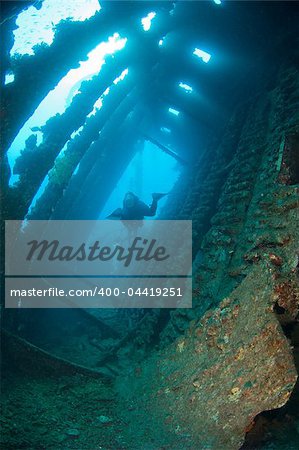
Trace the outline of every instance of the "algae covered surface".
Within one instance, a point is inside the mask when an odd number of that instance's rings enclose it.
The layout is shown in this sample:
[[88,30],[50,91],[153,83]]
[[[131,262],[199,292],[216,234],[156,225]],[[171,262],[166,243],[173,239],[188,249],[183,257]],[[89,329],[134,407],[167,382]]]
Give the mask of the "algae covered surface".
[[125,448],[122,442],[122,431],[125,425],[117,416],[116,399],[110,387],[97,380],[78,375],[58,378],[32,378],[20,374],[16,376],[11,374],[10,378],[2,381],[3,392],[2,397],[1,424],[1,440],[3,449],[89,449]]

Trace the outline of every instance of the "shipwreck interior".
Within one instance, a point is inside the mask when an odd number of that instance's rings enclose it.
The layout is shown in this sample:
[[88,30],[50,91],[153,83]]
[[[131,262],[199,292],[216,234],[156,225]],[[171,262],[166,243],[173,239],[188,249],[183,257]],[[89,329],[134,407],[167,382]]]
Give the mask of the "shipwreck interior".
[[4,449],[65,449],[226,450],[241,449],[290,450],[299,448],[299,391],[297,381],[299,362],[299,286],[298,279],[299,229],[299,68],[298,3],[294,1],[156,1],[41,0],[35,1],[1,1],[1,138],[2,160],[1,193],[1,242],[4,242],[4,220],[103,220],[121,204],[125,191],[132,191],[148,203],[152,192],[169,192],[160,202],[156,219],[192,220],[193,302],[192,309],[7,309],[4,305],[4,244],[1,248],[1,262],[2,444]]

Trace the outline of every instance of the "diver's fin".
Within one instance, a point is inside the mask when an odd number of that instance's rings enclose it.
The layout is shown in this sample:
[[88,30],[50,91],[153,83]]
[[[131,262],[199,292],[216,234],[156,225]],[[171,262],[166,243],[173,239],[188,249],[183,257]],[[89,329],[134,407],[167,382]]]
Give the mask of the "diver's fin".
[[166,193],[152,193],[152,196],[153,200],[157,200],[157,201],[164,197],[165,196],[169,194]]
[[107,215],[107,219],[114,220],[121,220],[122,218],[122,210],[123,209],[119,208],[112,212],[108,217]]

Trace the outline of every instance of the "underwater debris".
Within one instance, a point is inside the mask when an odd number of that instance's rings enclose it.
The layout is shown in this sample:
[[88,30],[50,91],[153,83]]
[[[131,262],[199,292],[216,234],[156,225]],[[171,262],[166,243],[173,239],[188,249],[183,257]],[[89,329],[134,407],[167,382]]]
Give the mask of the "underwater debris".
[[270,253],[269,256],[269,258],[272,264],[278,267],[281,267],[283,263],[283,261],[281,257],[274,254],[275,253]]
[[70,429],[66,430],[66,435],[71,438],[74,439],[75,439],[79,438],[80,434],[80,432],[76,429]]
[[[152,418],[157,416],[157,420],[167,421],[167,425],[175,433],[175,424],[182,424],[185,433],[189,434],[193,446],[197,448],[229,449],[240,448],[246,432],[252,427],[253,418],[261,411],[279,407],[286,403],[297,378],[291,350],[269,306],[268,302],[275,289],[269,282],[267,272],[261,272],[259,267],[254,265],[251,272],[229,297],[224,300],[220,307],[207,313],[201,320],[199,326],[159,354],[159,363],[157,368],[154,364],[155,359],[142,362],[142,369],[138,383],[131,394],[135,399],[142,395],[142,403],[146,402]],[[171,422],[167,419],[170,415],[173,418]],[[233,402],[235,410],[230,409]],[[179,351],[180,345],[185,351]],[[159,393],[153,397],[153,392]]]

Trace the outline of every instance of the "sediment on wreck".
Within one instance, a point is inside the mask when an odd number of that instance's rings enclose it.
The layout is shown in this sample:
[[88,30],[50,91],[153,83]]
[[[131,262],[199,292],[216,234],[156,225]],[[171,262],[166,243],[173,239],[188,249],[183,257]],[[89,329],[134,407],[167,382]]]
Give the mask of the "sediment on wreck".
[[159,430],[158,439],[163,435],[166,442],[171,442],[176,450],[181,444],[185,448],[238,449],[242,444],[245,434],[250,428],[256,415],[262,411],[280,407],[288,400],[297,378],[291,349],[274,314],[271,299],[275,291],[275,283],[270,269],[264,261],[255,266],[247,277],[217,308],[206,313],[200,321],[194,321],[187,333],[172,344],[140,365],[137,376],[118,380],[119,393],[128,401],[137,401],[136,412],[137,430],[140,411],[150,417],[152,426]]
[[[167,330],[163,331],[164,338],[171,339],[188,327],[189,321],[203,314],[207,309],[216,305],[237,286],[251,270],[253,264],[263,258],[271,264],[271,254],[282,256],[287,274],[292,268],[289,264],[296,259],[296,228],[294,224],[298,223],[298,183],[286,184],[282,179],[282,169],[287,172],[285,155],[291,152],[287,143],[292,141],[294,154],[299,127],[299,117],[297,102],[299,89],[298,76],[298,66],[295,59],[282,62],[274,82],[269,83],[269,89],[255,96],[252,101],[240,106],[228,124],[224,137],[217,150],[213,152],[213,163],[202,165],[198,173],[198,178],[193,180],[194,185],[186,196],[179,217],[185,217],[185,210],[191,212],[193,219],[193,232],[196,243],[193,254],[194,260],[193,283],[193,309],[189,312],[179,311],[172,312],[167,336]],[[294,246],[290,255],[290,245]]]
[[[213,82],[205,84],[207,100],[214,89],[213,98],[217,98],[217,113],[194,102],[178,101],[189,127],[178,129],[182,136],[178,141],[185,154],[180,154],[187,162],[160,217],[168,219],[193,219],[193,308],[189,310],[150,311],[135,320],[136,325],[129,333],[117,313],[112,320],[113,326],[120,326],[120,336],[109,336],[113,344],[109,350],[93,341],[70,355],[79,359],[92,348],[96,357],[87,362],[109,372],[109,379],[115,379],[123,412],[122,423],[129,423],[127,440],[133,450],[140,441],[158,449],[164,445],[175,449],[239,449],[247,435],[244,448],[249,445],[265,410],[281,409],[298,398],[298,391],[294,390],[298,369],[298,160],[299,125],[298,114],[298,45],[288,36],[279,46],[273,36],[271,53],[261,64],[246,72],[247,79],[230,86],[231,76],[225,76],[220,84],[215,73],[202,71],[202,81],[211,75]],[[5,86],[5,150],[40,102],[70,68],[76,67],[98,40],[104,40],[120,26],[130,42],[122,54],[108,59],[101,74],[84,83],[65,113],[51,118],[42,128],[43,142],[37,147],[36,135],[32,134],[14,168],[21,181],[14,187],[8,186],[9,170],[7,159],[4,180],[5,205],[4,216],[8,219],[24,219],[44,177],[49,176],[48,186],[28,215],[30,219],[95,219],[137,148],[144,146],[144,135],[159,131],[163,115],[159,109],[166,109],[173,94],[167,85],[177,83],[176,75],[196,71],[192,64],[183,60],[182,73],[176,45],[168,52],[159,52],[159,38],[173,27],[172,16],[167,12],[167,25],[147,38],[125,21],[139,19],[146,9],[143,2],[125,2],[120,11],[127,14],[116,14],[114,2],[107,2],[111,15],[102,29],[102,15],[97,15],[84,24],[60,24],[52,48],[39,48],[34,58],[25,57],[15,61],[15,83]],[[86,372],[87,367],[69,365],[67,360],[55,359],[37,350],[38,357],[55,366],[55,373],[65,370]],[[92,117],[93,104],[111,86],[108,103]],[[125,85],[112,86],[113,81],[128,66],[130,71]],[[26,350],[23,354],[30,368],[34,368],[27,351],[32,355],[32,346],[23,343]],[[212,31],[221,42],[226,27],[214,27]],[[180,37],[172,35],[174,44],[180,44]],[[77,42],[69,49],[68,38]],[[292,41],[295,50],[284,47]],[[266,74],[260,74],[261,66],[268,69]],[[183,17],[175,19],[182,27]],[[169,74],[168,67],[173,67],[173,74]],[[149,49],[145,58],[144,47]]]

